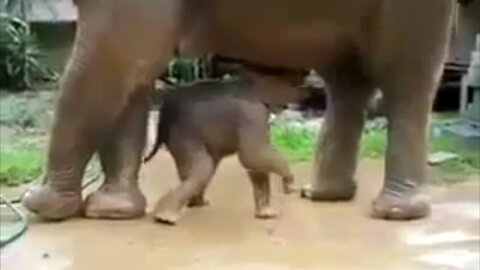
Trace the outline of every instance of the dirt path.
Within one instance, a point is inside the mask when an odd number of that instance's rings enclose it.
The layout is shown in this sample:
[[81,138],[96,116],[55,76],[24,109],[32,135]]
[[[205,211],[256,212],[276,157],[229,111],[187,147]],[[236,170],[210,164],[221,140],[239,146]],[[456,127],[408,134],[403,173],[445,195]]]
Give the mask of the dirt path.
[[[379,188],[383,172],[381,163],[374,161],[363,161],[359,169],[360,189],[356,200],[351,203],[311,203],[292,196],[276,195],[276,201],[282,209],[281,218],[270,221],[258,221],[253,218],[253,210],[251,188],[245,174],[235,159],[229,159],[222,164],[208,192],[211,206],[202,209],[188,210],[175,228],[154,223],[150,217],[132,221],[105,221],[78,219],[60,223],[41,223],[34,220],[25,236],[1,251],[1,270],[134,270],[301,270],[322,270],[363,269],[367,270],[442,269],[479,269],[480,237],[479,188],[478,181],[447,188],[437,188],[429,191],[434,202],[433,213],[429,219],[412,222],[387,222],[368,219],[366,215],[371,200]],[[141,183],[151,205],[161,194],[178,182],[171,158],[162,152],[143,172]],[[292,168],[299,182],[307,180],[310,173],[310,164],[297,164]]]

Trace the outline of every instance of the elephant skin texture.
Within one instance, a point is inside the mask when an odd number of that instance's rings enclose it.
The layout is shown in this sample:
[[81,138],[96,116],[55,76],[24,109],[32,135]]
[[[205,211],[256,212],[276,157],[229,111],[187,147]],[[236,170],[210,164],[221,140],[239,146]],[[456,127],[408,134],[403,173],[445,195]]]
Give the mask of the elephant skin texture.
[[[167,0],[109,1],[75,0],[79,14],[77,33],[73,51],[60,83],[61,96],[55,112],[56,118],[51,132],[44,183],[30,190],[22,201],[28,210],[48,219],[63,219],[76,215],[82,208],[87,216],[97,218],[133,218],[143,214],[145,205],[137,183],[142,151],[145,143],[144,134],[148,104],[148,90],[154,79],[166,69],[177,46],[181,54],[199,56],[211,53],[259,65],[292,69],[314,69],[324,78],[327,89],[327,106],[326,118],[315,153],[311,184],[304,188],[304,197],[313,201],[339,201],[353,199],[356,189],[355,175],[358,147],[368,102],[375,89],[381,89],[388,124],[388,145],[386,151],[384,185],[371,207],[372,218],[407,220],[421,218],[429,214],[430,206],[420,190],[426,178],[428,125],[429,115],[447,54],[455,0],[449,0],[316,0]],[[106,182],[99,190],[82,203],[80,183],[87,163],[96,151],[102,161]]]
[[[188,86],[180,86],[167,92],[161,107],[157,136],[152,152],[147,156],[146,161],[151,159],[162,144],[166,145],[175,162],[181,184],[161,198],[154,209],[154,218],[158,221],[169,224],[175,224],[180,217],[182,211],[186,206],[195,207],[203,206],[209,204],[203,196],[215,172],[218,165],[223,158],[233,154],[237,154],[252,183],[255,208],[255,216],[262,219],[275,217],[278,213],[272,206],[270,200],[270,191],[269,174],[274,173],[282,178],[284,193],[292,192],[293,176],[286,161],[270,144],[268,128],[269,112],[267,106],[262,101],[263,97],[262,93],[272,91],[271,89],[263,90],[267,87],[275,87],[266,80],[243,76],[242,78],[235,77],[226,81],[208,81],[196,83]],[[293,87],[291,92],[297,92]]]

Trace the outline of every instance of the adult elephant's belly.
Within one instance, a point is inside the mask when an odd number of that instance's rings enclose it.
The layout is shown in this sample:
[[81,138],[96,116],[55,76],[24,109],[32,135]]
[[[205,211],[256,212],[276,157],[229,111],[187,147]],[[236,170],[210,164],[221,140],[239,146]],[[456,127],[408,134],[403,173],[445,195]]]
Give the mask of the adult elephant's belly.
[[[277,1],[269,0],[256,0],[233,1],[205,0],[201,9],[189,10],[187,28],[181,42],[181,48],[182,52],[195,55],[211,52],[273,66],[298,67],[309,67],[321,65],[353,46],[360,46],[365,36],[363,32],[367,30],[368,18],[375,15],[369,8],[374,0],[346,1],[334,1],[343,3],[328,3],[332,1],[290,0]],[[348,6],[353,11],[348,11],[344,6]]]

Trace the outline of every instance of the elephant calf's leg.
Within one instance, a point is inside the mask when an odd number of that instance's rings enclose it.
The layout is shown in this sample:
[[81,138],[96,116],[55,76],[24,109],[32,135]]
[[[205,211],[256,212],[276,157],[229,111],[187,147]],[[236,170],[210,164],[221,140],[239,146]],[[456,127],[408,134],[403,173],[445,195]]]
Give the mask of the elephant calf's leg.
[[[174,134],[170,137],[172,138],[169,143],[169,150],[171,154],[174,159],[179,179],[182,183],[188,180],[190,176],[191,170],[191,152],[192,144],[191,146],[192,139],[188,133],[182,130],[178,130],[174,129]],[[205,198],[205,192],[209,184],[207,183],[197,191],[193,197],[188,200],[187,206],[192,208],[197,207],[202,207],[207,206],[211,203]],[[214,163],[216,164],[219,162],[215,161]]]
[[249,177],[252,183],[255,207],[255,217],[261,219],[265,219],[274,218],[278,215],[278,211],[272,207],[271,202],[271,190],[269,178],[269,174],[264,172],[256,171],[248,171]]
[[[278,151],[268,144],[264,145],[257,145],[257,143],[252,144],[248,143],[243,143],[239,152],[239,159],[243,166],[250,171],[255,171],[269,173],[274,173],[282,178],[282,184],[284,193],[289,194],[294,190],[294,177],[290,170],[288,164]],[[249,135],[245,134],[242,139]]]
[[[205,198],[205,192],[208,185],[207,183],[207,185],[196,193],[188,202],[187,206],[190,207],[194,208],[195,207],[200,207],[207,206],[211,203]],[[178,157],[175,157],[175,161],[177,168],[178,174],[181,182],[184,182],[188,180],[189,174],[189,169],[186,165],[185,167],[184,161],[178,159]]]
[[189,155],[191,155],[188,161],[189,166],[187,176],[183,182],[177,187],[162,197],[157,204],[154,211],[154,217],[157,221],[168,224],[175,224],[181,216],[181,212],[195,196],[199,196],[204,191],[215,171],[216,165],[214,161],[205,149],[190,149]]
[[205,191],[198,192],[200,193],[196,195],[191,198],[188,203],[188,207],[194,208],[197,207],[201,207],[208,206],[210,205],[210,201],[206,198],[205,197],[204,192],[205,194]]
[[138,186],[138,175],[140,167],[141,157],[144,148],[146,135],[146,126],[148,107],[148,100],[149,88],[144,86],[138,88],[136,93],[132,96],[127,107],[119,119],[116,127],[111,133],[110,137],[100,149],[100,160],[106,176],[104,184],[95,192],[89,195],[86,199],[84,213],[87,217],[94,218],[102,218],[121,219],[138,217],[144,214],[146,205],[146,201]]
[[[243,142],[239,154],[240,163],[248,170],[249,177],[252,183],[253,187],[255,206],[255,217],[264,219],[277,217],[278,211],[272,207],[270,196],[271,191],[269,177],[269,173],[273,173],[279,175],[282,179],[283,188],[285,193],[290,193],[293,189],[294,178],[287,163],[280,154],[267,143],[266,145],[258,145],[254,140],[247,140],[247,142]],[[244,134],[241,139],[243,140],[250,135]]]

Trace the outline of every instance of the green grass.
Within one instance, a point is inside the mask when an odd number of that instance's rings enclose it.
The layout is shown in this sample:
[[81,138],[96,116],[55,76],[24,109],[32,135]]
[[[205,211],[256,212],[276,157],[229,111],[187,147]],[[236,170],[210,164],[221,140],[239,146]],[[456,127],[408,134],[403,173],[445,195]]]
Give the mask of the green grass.
[[[295,126],[287,123],[273,123],[270,129],[270,136],[272,144],[290,161],[294,162],[311,160],[313,157],[316,144],[317,135],[311,128]],[[375,158],[381,158],[384,154],[386,143],[385,131],[381,130],[382,131],[368,131],[363,134],[360,150],[360,154],[362,157]]]
[[[275,123],[271,126],[270,133],[272,144],[290,161],[295,162],[312,160],[314,154],[316,135],[314,131],[310,129],[291,125],[283,123]],[[445,151],[454,153],[458,155],[458,159],[447,162],[436,167],[441,182],[455,182],[465,178],[464,176],[476,174],[480,172],[480,154],[478,151],[459,148],[454,140],[449,137],[439,135],[432,137],[430,143],[430,152]],[[371,123],[367,127],[361,139],[360,152],[360,157],[378,159],[383,157],[386,149],[387,142],[385,125],[379,123]]]
[[30,182],[39,177],[42,171],[43,161],[43,152],[39,147],[20,145],[13,146],[5,147],[0,148],[0,184],[12,186],[16,186],[21,184]]
[[386,134],[384,130],[374,131],[365,132],[362,137],[359,151],[361,157],[373,158],[374,159],[383,157],[386,149],[387,141]]
[[0,124],[1,126],[14,128],[23,131],[30,130],[45,131],[49,125],[52,117],[49,112],[52,110],[54,97],[54,93],[52,92],[42,91],[44,92],[34,92],[36,93],[29,92],[18,94],[11,94],[4,92],[0,92]]
[[36,92],[28,92],[13,94],[6,92],[0,92],[0,130],[1,134],[0,155],[0,184],[5,185],[18,185],[29,182],[39,177],[42,171],[44,163],[44,147],[46,143],[46,131],[51,122],[51,111],[53,106],[55,94],[49,91],[38,91]]
[[270,128],[270,136],[272,144],[290,161],[294,162],[312,160],[315,147],[316,136],[315,132],[310,129],[306,128],[295,127],[287,124],[281,123],[274,123]]
[[453,161],[447,162],[439,166],[440,169],[447,182],[452,180],[449,178],[456,179],[460,175],[465,175],[478,174],[480,171],[480,153],[476,150],[471,150],[459,148],[453,139],[443,136],[438,136],[432,139],[431,146],[432,151],[445,151],[455,153],[458,155],[458,159]]

